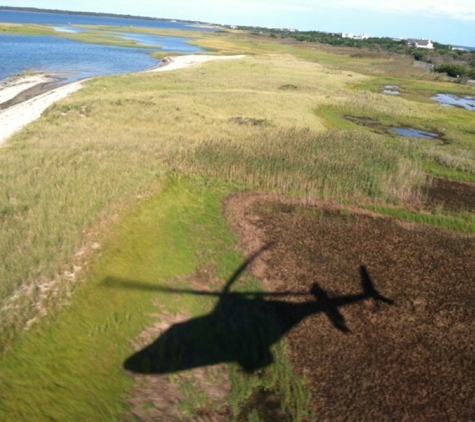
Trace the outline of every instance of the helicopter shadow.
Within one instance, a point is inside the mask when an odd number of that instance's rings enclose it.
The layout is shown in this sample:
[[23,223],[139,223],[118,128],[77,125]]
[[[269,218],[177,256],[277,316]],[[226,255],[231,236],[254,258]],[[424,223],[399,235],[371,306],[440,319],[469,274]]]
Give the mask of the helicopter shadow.
[[[158,291],[174,294],[189,294],[219,297],[217,303],[211,313],[175,324],[160,335],[154,342],[127,358],[124,363],[124,369],[141,374],[166,374],[221,363],[237,362],[244,371],[252,372],[272,364],[274,360],[270,347],[280,340],[282,336],[310,315],[324,313],[335,328],[344,334],[350,332],[345,320],[338,308],[369,299],[392,305],[393,301],[383,296],[376,290],[365,266],[360,267],[361,293],[331,298],[328,293],[316,283],[313,283],[309,291],[269,293],[261,292],[230,292],[231,287],[248,266],[265,249],[263,248],[252,255],[240,266],[226,283],[222,292],[215,292],[167,288],[111,277],[106,278],[103,282],[108,287]],[[279,298],[305,296],[311,300],[296,302],[286,301]]]

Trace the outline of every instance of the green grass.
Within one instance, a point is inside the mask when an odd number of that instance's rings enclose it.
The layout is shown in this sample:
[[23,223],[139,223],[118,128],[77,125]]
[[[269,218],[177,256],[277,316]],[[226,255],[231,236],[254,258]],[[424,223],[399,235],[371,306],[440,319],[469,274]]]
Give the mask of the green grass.
[[[374,92],[381,93],[385,85],[395,85],[399,86],[398,90],[402,97],[417,101],[427,102],[431,102],[430,97],[440,92],[463,95],[473,95],[475,92],[474,86],[453,83],[440,80],[415,80],[411,78],[392,77],[388,75],[384,76],[373,78],[355,86],[358,90],[368,90]],[[433,76],[440,76],[438,73]]]
[[427,173],[432,175],[441,177],[453,180],[465,182],[475,183],[475,174],[464,171],[456,168],[444,166],[434,161],[429,161],[425,160],[421,162],[423,170]]
[[[235,235],[228,230],[221,214],[221,200],[228,190],[218,185],[207,187],[201,184],[175,180],[167,183],[160,192],[125,214],[120,223],[112,229],[102,249],[102,257],[95,261],[85,284],[76,289],[72,303],[44,319],[43,323],[22,334],[1,360],[0,419],[4,421],[31,420],[115,420],[125,411],[124,402],[132,383],[132,379],[121,371],[122,362],[133,350],[130,343],[145,326],[154,322],[159,308],[174,313],[186,309],[193,317],[210,310],[214,304],[214,299],[182,295],[171,297],[165,293],[119,288],[102,281],[113,278],[163,287],[172,279],[195,272],[198,263],[216,265],[215,275],[225,281],[241,263],[241,257],[233,249]],[[281,345],[276,348],[277,363],[257,376],[243,375],[234,364],[230,368],[234,387],[231,401],[237,409],[257,387],[275,388],[289,412],[300,417],[306,412],[307,394],[301,381],[293,376]],[[189,391],[185,395],[192,404],[183,403],[184,416],[207,402],[205,396],[199,400]],[[256,285],[240,281],[237,290]]]
[[475,233],[475,216],[471,213],[467,212],[461,213],[440,213],[436,212],[432,214],[426,213],[419,213],[400,208],[389,207],[369,205],[362,207],[382,214],[391,216],[401,220],[413,223],[430,225],[444,228],[450,230],[468,233]]
[[[419,102],[421,98],[411,99],[418,94],[412,91],[417,85],[416,81],[397,79],[376,79],[377,93],[361,90],[361,95],[354,95],[351,99],[347,99],[334,106],[323,105],[317,109],[317,114],[324,119],[326,127],[334,130],[341,128],[348,130],[358,129],[370,133],[376,133],[392,139],[389,144],[410,144],[410,149],[418,152],[411,157],[418,161],[423,169],[430,174],[468,181],[472,180],[475,173],[475,134],[472,128],[475,120],[474,112],[465,109],[441,107],[428,97],[448,87],[447,83],[420,81],[421,88],[425,93],[428,102]],[[392,127],[409,127],[420,130],[436,132],[443,136],[443,140],[428,140],[404,137],[388,134],[387,129]],[[390,96],[381,93],[381,81],[405,87],[407,95],[397,96]],[[361,126],[349,122],[343,117],[347,115],[371,120],[379,127]],[[459,93],[463,89],[465,94],[470,94],[474,88],[458,86],[451,91]],[[371,84],[364,83],[360,86],[371,88]],[[366,97],[366,102],[361,101]]]
[[[123,225],[116,227],[108,243],[103,246],[104,258],[95,263],[96,269],[90,276],[86,286],[81,286],[75,293],[73,303],[23,334],[2,360],[1,420],[46,420],[57,419],[80,420],[108,420],[122,411],[125,390],[131,386],[131,380],[121,373],[121,362],[131,350],[128,341],[151,319],[149,315],[154,309],[151,296],[140,292],[106,289],[100,285],[105,277],[115,275],[155,283],[162,283],[171,275],[177,275],[192,271],[195,260],[190,242],[183,235],[184,226],[172,217],[173,213],[183,211],[175,201],[173,194],[163,194],[158,208],[156,201],[129,215]],[[166,259],[173,250],[173,260]],[[38,395],[30,393],[34,390],[42,392]],[[159,222],[165,223],[167,228],[163,229]],[[160,299],[160,295],[155,295],[154,299]]]

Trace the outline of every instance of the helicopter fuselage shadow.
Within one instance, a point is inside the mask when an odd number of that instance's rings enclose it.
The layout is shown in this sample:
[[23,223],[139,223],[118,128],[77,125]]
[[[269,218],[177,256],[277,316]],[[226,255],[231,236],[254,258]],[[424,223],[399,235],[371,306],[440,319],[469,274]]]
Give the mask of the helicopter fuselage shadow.
[[[350,332],[340,311],[340,307],[368,299],[376,300],[391,304],[391,300],[384,297],[375,290],[365,267],[360,268],[363,293],[332,298],[315,282],[307,295],[312,294],[315,299],[297,303],[279,300],[266,300],[263,296],[292,296],[292,293],[256,294],[249,298],[249,293],[233,293],[228,291],[220,295],[219,301],[211,313],[175,324],[159,336],[157,340],[131,356],[124,363],[124,368],[135,373],[148,374],[163,374],[221,363],[237,362],[244,370],[252,372],[270,365],[274,359],[270,347],[280,340],[283,335],[307,317],[314,314],[325,313],[332,325],[344,334]],[[306,293],[295,293],[300,296]]]

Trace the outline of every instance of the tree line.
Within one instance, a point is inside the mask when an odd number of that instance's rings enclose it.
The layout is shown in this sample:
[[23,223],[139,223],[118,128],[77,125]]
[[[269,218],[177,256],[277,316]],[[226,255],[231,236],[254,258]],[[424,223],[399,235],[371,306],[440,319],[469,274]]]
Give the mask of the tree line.
[[449,45],[433,42],[434,48],[430,49],[417,48],[408,44],[405,39],[400,40],[387,37],[370,37],[366,39],[362,39],[344,38],[341,34],[316,31],[296,31],[285,29],[273,29],[257,27],[238,27],[237,28],[249,31],[254,35],[267,36],[272,38],[291,39],[304,43],[317,43],[341,47],[349,47],[374,51],[408,55],[413,57],[415,61],[420,61],[428,63],[432,65],[435,72],[445,73],[449,76],[454,77],[475,79],[475,51],[456,49]]

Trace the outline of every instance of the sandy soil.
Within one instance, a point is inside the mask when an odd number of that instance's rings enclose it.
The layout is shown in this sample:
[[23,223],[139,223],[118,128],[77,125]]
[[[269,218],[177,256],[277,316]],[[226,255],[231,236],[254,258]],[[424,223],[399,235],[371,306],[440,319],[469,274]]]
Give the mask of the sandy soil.
[[[33,121],[40,117],[44,110],[57,101],[82,88],[82,82],[76,82],[66,85],[62,85],[52,89],[48,84],[55,80],[42,75],[30,76],[10,79],[5,81],[0,84],[0,145],[14,133]],[[165,58],[159,66],[149,71],[164,71],[175,70],[183,68],[213,60],[221,60],[238,58],[242,58],[245,56],[214,56],[198,55],[194,56],[190,55]]]
[[14,98],[23,91],[33,87],[39,84],[50,82],[50,79],[42,75],[31,75],[33,76],[18,77],[14,77],[6,80],[0,83],[0,105]]

